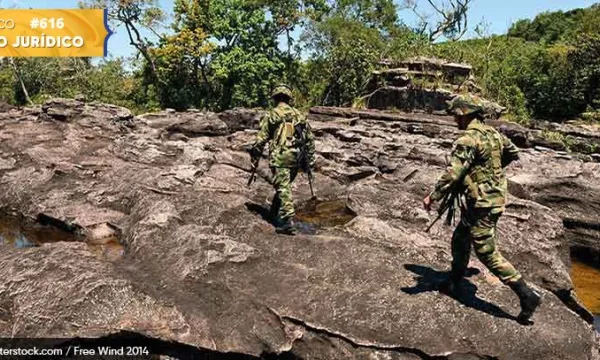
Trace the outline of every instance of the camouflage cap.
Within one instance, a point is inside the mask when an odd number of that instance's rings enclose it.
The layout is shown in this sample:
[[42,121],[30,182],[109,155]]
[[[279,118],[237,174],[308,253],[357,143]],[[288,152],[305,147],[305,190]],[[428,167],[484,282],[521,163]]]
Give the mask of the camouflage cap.
[[447,112],[453,115],[461,116],[473,114],[485,111],[484,110],[484,107],[479,99],[473,96],[465,95],[460,95],[447,102],[448,107]]
[[288,97],[289,99],[293,99],[293,96],[291,88],[287,85],[283,84],[279,84],[281,85],[276,86],[272,92],[271,97],[273,98],[278,95],[282,95]]

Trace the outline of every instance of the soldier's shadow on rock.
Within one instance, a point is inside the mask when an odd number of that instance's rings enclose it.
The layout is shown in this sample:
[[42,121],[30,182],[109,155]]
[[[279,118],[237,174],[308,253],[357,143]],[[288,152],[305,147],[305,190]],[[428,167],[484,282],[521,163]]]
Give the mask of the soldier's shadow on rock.
[[436,291],[452,298],[466,306],[499,318],[503,318],[517,321],[516,317],[507,313],[499,307],[482,299],[477,297],[476,293],[478,289],[475,285],[466,279],[462,279],[460,295],[452,294],[442,291],[442,284],[449,279],[449,273],[438,271],[426,266],[411,264],[406,264],[404,268],[418,275],[416,279],[418,283],[414,286],[400,289],[410,295],[415,295],[426,292],[431,292]]
[[[250,202],[246,202],[245,205],[249,211],[258,215],[265,221],[272,225],[272,226],[277,227],[277,218],[275,210],[273,205],[270,207]],[[298,234],[311,235],[315,235],[317,230],[314,224],[299,221],[296,219],[296,226]]]
[[246,207],[249,211],[258,215],[265,221],[273,225],[274,225],[276,218],[273,214],[272,210],[270,207],[250,202],[246,202],[245,205]]

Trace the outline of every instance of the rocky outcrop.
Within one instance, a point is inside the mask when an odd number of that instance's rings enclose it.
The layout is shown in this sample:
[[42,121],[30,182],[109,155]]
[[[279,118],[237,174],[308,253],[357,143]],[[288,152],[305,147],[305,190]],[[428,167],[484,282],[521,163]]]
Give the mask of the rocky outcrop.
[[[366,94],[356,105],[369,109],[377,109],[381,110],[398,109],[411,112],[445,113],[448,101],[460,94],[467,92],[479,95],[482,90],[475,84],[471,65],[452,63],[441,59],[418,57],[401,61],[385,60],[379,63],[381,68],[372,72],[372,76],[365,90]],[[496,120],[507,109],[498,104],[481,98],[486,116]]]
[[[516,123],[500,120],[489,119],[485,121],[507,136],[518,146],[524,148],[537,148],[541,151],[548,150],[554,150],[559,155],[566,156],[565,150],[570,150],[575,154],[592,155],[581,157],[586,161],[600,161],[600,130],[597,126],[551,125],[541,122],[534,123],[533,128],[527,128]],[[413,132],[417,129],[430,128],[427,133],[430,137],[451,136],[456,136],[455,125],[451,117],[437,114],[423,114],[405,113],[396,111],[362,110],[346,108],[324,107],[314,107],[309,110],[314,118],[323,121],[337,121],[341,118],[347,118],[356,121],[360,119],[367,121],[373,120],[394,122],[396,126],[407,132]],[[550,130],[558,139],[551,139],[546,135]],[[572,149],[567,149],[567,144],[571,145]]]
[[545,131],[548,134],[558,134],[563,144],[567,144],[570,150],[586,154],[590,154],[595,160],[600,161],[600,128],[598,125],[586,124],[579,124],[567,122],[566,124],[553,123],[542,121],[537,121],[532,124],[534,129],[538,130],[537,133],[543,135]]
[[212,136],[222,136],[246,129],[250,129],[257,128],[264,111],[245,109],[232,109],[219,114],[194,110],[178,113],[174,111],[164,111],[157,113],[144,114],[137,117],[137,121],[155,129],[161,129],[172,139],[186,139],[189,137]]
[[257,129],[259,124],[260,119],[264,114],[264,110],[248,109],[240,108],[236,108],[231,110],[227,110],[218,114],[219,118],[226,123],[229,129],[233,132],[238,131],[242,131],[246,129]]
[[[516,167],[518,173],[510,179],[510,187],[512,192],[526,198],[546,205],[553,208],[561,217],[567,230],[566,234],[571,241],[573,249],[577,251],[585,250],[592,261],[600,265],[600,179],[598,163],[575,162],[555,155],[551,152],[546,151],[542,152],[535,151],[526,154]],[[539,163],[544,158],[546,162]]]
[[41,108],[43,118],[61,121],[67,121],[81,120],[87,118],[101,122],[109,121],[116,122],[128,122],[133,119],[133,114],[128,109],[113,105],[94,102],[90,103],[86,103],[83,98],[75,99],[54,98],[44,103]]
[[[256,131],[242,128],[258,119],[252,115],[238,124],[233,115],[159,113],[135,118],[130,126],[65,109],[69,121],[48,118],[44,109],[38,118],[30,114],[3,115],[0,126],[1,187],[0,202],[5,211],[23,214],[32,219],[42,215],[82,229],[83,234],[106,223],[118,231],[127,251],[121,259],[99,259],[86,242],[58,242],[21,250],[3,242],[0,254],[0,330],[5,336],[106,338],[125,333],[171,344],[171,350],[233,359],[270,358],[305,359],[597,359],[594,330],[559,297],[573,288],[569,275],[569,244],[565,241],[562,214],[536,202],[526,186],[514,193],[499,229],[500,245],[505,254],[546,297],[532,327],[517,324],[518,299],[473,258],[465,295],[454,299],[437,291],[450,264],[450,229],[438,223],[429,235],[423,231],[434,216],[422,210],[421,200],[443,168],[455,129],[436,122],[443,119],[405,115],[411,121],[398,121],[382,115],[380,119],[330,118],[311,122],[317,137],[318,164],[315,183],[319,200],[344,201],[347,207],[343,221],[328,223],[304,216],[308,232],[295,237],[276,235],[268,221],[268,198],[273,194],[266,160],[262,162],[256,184],[246,188],[250,167],[245,149],[253,140]],[[511,179],[526,173],[538,179],[538,184],[557,174],[548,171],[554,165],[583,170],[581,187],[597,182],[598,164],[554,158],[551,154],[526,151],[522,165],[510,169]],[[293,188],[300,209],[311,207],[308,182],[300,175]]]
[[[510,138],[518,146],[525,149],[520,164],[514,166],[519,168],[518,175],[510,180],[511,191],[521,197],[535,201],[557,210],[562,218],[573,249],[592,262],[600,264],[600,202],[597,171],[598,165],[588,163],[600,162],[599,154],[589,154],[590,149],[600,152],[600,147],[596,148],[596,142],[600,141],[600,133],[596,125],[553,124],[537,121],[530,129],[509,121],[487,120],[488,123]],[[355,124],[361,121],[368,123],[375,121],[391,122],[389,126],[407,133],[416,133],[438,139],[453,139],[458,135],[451,118],[444,116],[397,113],[369,110],[370,111],[341,108],[316,107],[311,109],[313,116],[322,121],[339,122],[340,117],[351,119]],[[574,146],[571,152],[567,151],[565,143],[557,140],[550,140],[541,133],[551,131],[572,144],[585,144],[584,150]]]

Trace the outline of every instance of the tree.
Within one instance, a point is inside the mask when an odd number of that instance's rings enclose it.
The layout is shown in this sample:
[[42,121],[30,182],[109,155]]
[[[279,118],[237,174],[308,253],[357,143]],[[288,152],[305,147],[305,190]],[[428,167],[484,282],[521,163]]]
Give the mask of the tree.
[[20,85],[23,96],[28,105],[30,105],[33,103],[29,95],[29,93],[21,75],[20,71],[13,58],[9,56],[8,60],[14,72],[14,74]]
[[[20,85],[21,89],[20,89],[24,97],[24,98],[28,105],[32,105],[32,101],[29,95],[29,93],[22,78],[20,70],[12,57],[8,57],[8,63],[9,63],[15,78],[16,78]],[[2,1],[0,0],[0,8],[4,8],[2,6]]]
[[153,45],[152,41],[142,34],[142,29],[146,29],[159,38],[163,37],[158,33],[157,29],[165,18],[165,14],[159,6],[157,0],[81,0],[79,6],[89,8],[98,8],[107,9],[109,19],[115,27],[121,25],[125,27],[131,45],[135,47],[148,63],[152,76],[158,81],[157,74],[154,58],[151,55],[150,49]]
[[273,18],[275,28],[276,36],[280,36],[285,35],[287,46],[288,64],[288,69],[294,59],[292,53],[294,41],[291,34],[297,27],[306,25],[310,19],[318,21],[329,10],[329,6],[325,0],[260,0],[266,7]]
[[144,109],[135,101],[139,91],[139,84],[126,69],[128,67],[123,59],[117,58],[103,60],[98,64],[90,68],[86,76],[87,83],[84,88],[76,89],[80,93],[85,94],[88,100],[102,102],[124,106],[136,111]]
[[377,29],[367,27],[359,21],[346,19],[336,15],[324,22],[314,25],[307,39],[313,46],[313,54],[311,72],[313,79],[317,80],[317,84],[312,85],[319,88],[315,101],[321,104],[339,106],[351,104],[362,92],[364,87],[370,76],[373,67],[380,58],[384,47],[383,38]]
[[508,32],[509,36],[522,38],[528,41],[541,42],[550,45],[560,42],[566,42],[573,41],[579,34],[584,33],[592,34],[600,32],[600,4],[596,4],[588,8],[582,9],[576,9],[569,11],[545,12],[538,15],[532,20],[526,19],[519,20],[512,25]]
[[302,85],[311,95],[311,102],[326,105],[351,105],[357,97],[361,95],[375,65],[386,56],[405,52],[418,37],[398,20],[398,7],[390,0],[345,0],[336,2],[319,21],[312,21],[302,36],[303,45],[312,54],[306,70],[311,83]]
[[[235,106],[263,106],[267,104],[271,88],[277,82],[283,81],[298,68],[295,64],[300,55],[292,53],[292,41],[290,33],[309,18],[317,19],[326,9],[325,0],[176,0],[174,10],[173,35],[162,38],[157,47],[149,50],[156,63],[156,71],[165,81],[157,91],[153,81],[146,80],[147,87],[157,94],[162,105],[181,109],[191,105],[215,109],[223,109]],[[281,51],[278,38],[283,35],[287,37],[288,47],[287,52]]]
[[213,36],[222,44],[216,51],[212,60],[212,66],[215,84],[221,97],[217,98],[218,108],[222,109],[233,106],[263,106],[267,104],[268,96],[273,84],[283,79],[286,66],[284,53],[278,48],[278,38],[280,27],[275,18],[267,19],[269,2],[252,2],[241,0],[221,0],[213,3],[211,12],[213,16],[212,21]]
[[447,2],[441,2],[434,0],[426,0],[434,14],[425,13],[419,8],[416,0],[404,0],[404,8],[409,9],[420,19],[416,29],[419,34],[427,34],[430,42],[434,42],[442,37],[453,41],[457,41],[465,35],[468,30],[468,13],[469,7],[473,0],[450,0]]
[[350,21],[358,22],[371,29],[375,29],[384,33],[391,33],[398,24],[398,9],[393,0],[343,0],[337,1],[329,12],[332,17],[338,17]]
[[158,89],[150,77],[146,82],[146,86],[162,105],[179,109],[184,109],[190,106],[202,106],[201,101],[210,98],[212,94],[212,84],[208,74],[210,59],[216,45],[211,41],[205,29],[208,25],[208,11],[209,1],[183,0],[175,0],[175,19],[171,26],[175,34],[161,38],[158,46],[151,49],[150,53],[156,60],[156,70],[161,81]]
[[576,40],[575,45],[568,55],[568,60],[572,65],[574,69],[574,91],[581,94],[582,102],[577,110],[578,112],[591,111],[600,111],[600,35],[597,33],[583,33]]

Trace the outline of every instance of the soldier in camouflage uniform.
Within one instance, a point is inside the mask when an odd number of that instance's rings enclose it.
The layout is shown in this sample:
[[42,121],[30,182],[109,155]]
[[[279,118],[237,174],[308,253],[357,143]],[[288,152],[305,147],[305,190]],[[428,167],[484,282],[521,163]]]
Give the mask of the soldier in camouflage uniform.
[[[290,105],[293,100],[293,96],[289,86],[281,85],[275,88],[272,94],[276,107],[271,110],[261,119],[259,132],[255,143],[251,151],[252,162],[257,162],[261,155],[265,145],[269,142],[270,166],[274,175],[273,180],[276,192],[271,207],[271,213],[276,216],[277,233],[293,235],[296,229],[293,220],[295,213],[291,186],[299,170],[307,171],[308,168],[313,168],[315,163],[315,152],[314,137],[305,116]],[[304,144],[301,143],[300,138],[304,138]],[[305,163],[299,163],[303,157]]]
[[483,120],[483,108],[478,99],[467,96],[458,96],[449,103],[449,112],[453,114],[460,130],[465,130],[464,134],[454,143],[450,166],[438,181],[432,193],[424,199],[424,207],[429,210],[433,202],[441,200],[449,191],[459,191],[465,200],[461,212],[461,220],[454,232],[452,240],[452,250],[453,260],[450,280],[444,287],[450,292],[457,292],[468,265],[472,246],[478,258],[489,270],[518,295],[522,310],[518,317],[519,322],[527,323],[541,302],[541,297],[526,284],[519,273],[500,253],[496,246],[497,223],[505,208],[507,189],[507,181],[504,168],[514,161],[518,159],[518,149],[510,140],[492,127],[485,124]]

